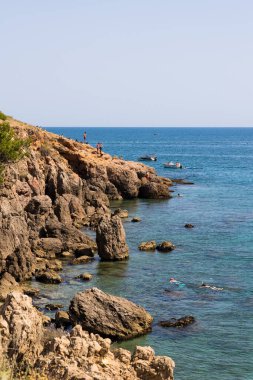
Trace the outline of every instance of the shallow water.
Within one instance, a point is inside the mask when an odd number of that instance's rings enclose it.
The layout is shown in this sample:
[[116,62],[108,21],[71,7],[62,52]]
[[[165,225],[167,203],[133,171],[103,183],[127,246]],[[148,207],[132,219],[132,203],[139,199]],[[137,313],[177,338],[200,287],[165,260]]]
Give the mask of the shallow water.
[[[117,207],[128,208],[130,217],[124,224],[130,249],[130,258],[127,262],[109,263],[102,263],[96,258],[92,263],[76,266],[66,265],[62,274],[64,281],[61,285],[45,285],[36,283],[44,297],[38,301],[42,306],[50,301],[63,303],[67,306],[71,298],[76,292],[91,286],[96,286],[107,292],[125,297],[144,306],[154,317],[153,333],[120,344],[132,350],[136,344],[151,345],[159,355],[170,355],[176,362],[175,379],[180,380],[200,380],[207,379],[232,380],[253,380],[253,363],[252,359],[253,345],[253,278],[252,274],[253,264],[252,256],[253,248],[253,129],[155,128],[87,128],[88,141],[93,145],[102,140],[106,152],[136,161],[143,154],[157,154],[159,161],[150,163],[160,175],[177,178],[184,178],[194,182],[194,185],[178,185],[174,187],[175,195],[179,192],[182,196],[163,201],[137,200],[112,203],[112,208]],[[158,241],[171,240],[178,248],[171,253],[147,253],[138,251],[138,243],[150,239]],[[158,326],[158,321],[192,314],[198,322],[184,329],[171,329]],[[84,128],[54,128],[49,130],[81,141]],[[162,163],[171,160],[181,162],[187,168],[180,170],[164,169]],[[94,274],[92,282],[84,283],[73,278],[84,271]],[[171,276],[187,284],[180,291],[167,281]],[[220,291],[200,288],[202,281],[224,289]],[[142,217],[141,223],[130,223],[132,215]],[[196,227],[188,230],[184,228],[184,223],[192,223]]]

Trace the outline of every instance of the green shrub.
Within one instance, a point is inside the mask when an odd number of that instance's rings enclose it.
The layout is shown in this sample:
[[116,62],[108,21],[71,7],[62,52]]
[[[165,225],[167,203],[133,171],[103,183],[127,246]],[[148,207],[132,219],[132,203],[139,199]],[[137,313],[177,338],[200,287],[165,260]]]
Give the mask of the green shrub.
[[5,120],[7,119],[7,117],[4,113],[0,111],[0,120],[6,121]]
[[4,182],[3,181],[3,174],[6,164],[17,161],[24,157],[27,153],[27,149],[30,144],[30,139],[21,139],[17,137],[14,130],[10,127],[9,123],[5,121],[0,124],[0,183]]

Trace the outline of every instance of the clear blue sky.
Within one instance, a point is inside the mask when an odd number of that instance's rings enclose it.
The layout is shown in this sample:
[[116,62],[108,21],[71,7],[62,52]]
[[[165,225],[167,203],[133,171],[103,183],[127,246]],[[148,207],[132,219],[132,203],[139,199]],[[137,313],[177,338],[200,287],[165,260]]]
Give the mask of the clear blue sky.
[[0,44],[1,48],[0,67],[1,82],[0,91],[0,109],[17,118],[40,125],[99,126],[253,126],[253,0],[70,0],[0,0]]

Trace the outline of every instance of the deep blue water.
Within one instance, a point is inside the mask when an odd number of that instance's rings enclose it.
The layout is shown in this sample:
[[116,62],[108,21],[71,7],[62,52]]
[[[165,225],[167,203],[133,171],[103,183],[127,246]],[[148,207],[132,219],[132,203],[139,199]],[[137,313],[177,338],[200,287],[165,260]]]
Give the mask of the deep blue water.
[[[127,297],[145,307],[154,317],[153,332],[145,336],[120,344],[130,349],[136,344],[151,345],[157,354],[170,356],[176,361],[175,380],[205,380],[209,379],[230,380],[253,380],[253,374],[253,188],[253,129],[237,128],[86,128],[88,142],[94,146],[98,141],[102,142],[106,152],[135,162],[141,154],[157,154],[158,161],[150,164],[163,176],[183,178],[193,181],[194,185],[174,186],[175,194],[180,193],[182,197],[174,197],[170,200],[162,201],[137,200],[112,203],[112,207],[128,208],[130,216],[140,216],[143,222],[136,224],[125,220],[124,224],[131,253],[129,261],[117,263],[100,263],[98,259],[90,264],[83,266],[65,266],[63,274],[65,282],[60,285],[41,286],[45,297],[44,302],[49,298],[68,304],[73,294],[87,287],[96,286],[107,292]],[[157,241],[170,240],[178,247],[170,254],[139,252],[137,248],[139,243],[148,239]],[[158,326],[158,321],[192,314],[198,321],[185,329],[166,329]],[[84,128],[48,128],[48,130],[81,141]],[[95,274],[91,283],[84,284],[74,279],[75,275],[85,270]],[[163,163],[170,160],[179,161],[186,167],[182,170],[172,170],[163,168]],[[187,284],[182,290],[175,289],[167,282],[171,276]],[[202,282],[222,287],[222,291],[198,288]],[[196,228],[188,230],[184,228],[184,223],[192,223]]]

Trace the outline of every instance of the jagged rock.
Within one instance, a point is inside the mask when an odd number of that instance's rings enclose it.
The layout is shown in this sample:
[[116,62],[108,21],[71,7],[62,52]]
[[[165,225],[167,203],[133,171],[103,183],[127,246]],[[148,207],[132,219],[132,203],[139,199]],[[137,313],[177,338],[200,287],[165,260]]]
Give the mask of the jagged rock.
[[184,227],[187,228],[194,228],[194,225],[187,223],[187,225],[186,223]]
[[133,355],[132,360],[133,369],[134,368],[139,379],[156,380],[173,380],[173,372],[175,365],[174,361],[171,358],[162,356],[154,356],[154,350],[150,347],[143,347],[137,346]]
[[26,207],[26,211],[32,214],[44,214],[49,212],[52,206],[52,201],[50,197],[46,195],[42,195],[38,196],[34,196],[30,201]]
[[123,298],[110,295],[96,288],[93,288],[76,294],[72,300],[69,309],[69,313],[74,324],[80,323],[85,330],[113,339],[129,339],[135,336],[141,335],[151,331],[152,317],[145,309]]
[[[75,326],[69,333],[49,327],[43,329],[43,323],[50,323],[50,318],[44,316],[33,307],[30,298],[15,291],[9,295],[0,310],[0,358],[5,356],[10,362],[5,364],[14,368],[14,376],[19,377],[20,371],[29,369],[33,373],[41,373],[49,379],[60,380],[64,379],[69,380],[79,379],[91,380],[95,379],[102,380],[116,379],[141,380],[147,379],[156,380],[173,380],[174,363],[171,358],[155,356],[153,350],[149,347],[137,347],[132,357],[130,352],[121,348],[111,352],[111,339],[104,339],[98,335],[83,331],[80,325]],[[68,313],[59,311],[56,320],[69,323]]]
[[113,260],[123,260],[128,258],[128,247],[126,243],[126,238],[124,229],[121,220],[118,216],[109,217],[104,215],[101,219],[96,231],[96,239],[98,250],[98,254],[102,260],[108,261]]
[[8,273],[4,273],[1,278],[0,281],[0,301],[4,301],[7,297],[8,294],[13,291],[22,291],[20,286],[16,281],[13,276],[12,276]]
[[133,217],[131,221],[132,222],[140,222],[141,220],[141,218],[139,217]]
[[155,251],[156,247],[157,246],[156,241],[147,241],[149,242],[144,242],[140,243],[139,247],[138,245],[139,250],[144,251]]
[[93,259],[89,256],[84,256],[86,255],[82,256],[81,256],[72,260],[71,264],[73,265],[84,264],[88,263]]
[[170,320],[166,321],[160,321],[159,324],[160,326],[165,327],[174,327],[179,328],[186,327],[186,326],[195,322],[195,318],[192,316],[185,316],[178,319],[172,318]]
[[57,273],[52,270],[49,270],[45,271],[40,271],[36,272],[35,277],[37,281],[50,284],[57,284],[62,282],[62,281],[61,277]]
[[156,249],[161,252],[169,252],[175,249],[176,248],[174,244],[173,246],[173,243],[169,241],[165,241],[163,242],[158,245],[157,245]]
[[65,311],[57,311],[55,315],[55,324],[57,328],[62,327],[67,327],[71,326],[71,321],[69,315],[69,313]]
[[82,273],[84,274],[79,274],[81,275],[77,276],[77,278],[82,280],[84,281],[88,281],[92,279],[92,274],[88,273]]
[[120,217],[121,218],[128,218],[128,210],[124,210],[119,208],[115,210],[113,214],[113,216],[116,215]]
[[5,354],[14,361],[17,361],[23,365],[27,364],[27,365],[32,366],[35,362],[42,349],[41,341],[43,332],[42,320],[38,311],[33,307],[31,298],[19,292],[13,292],[8,295],[4,303],[0,308],[0,333],[1,345]]

